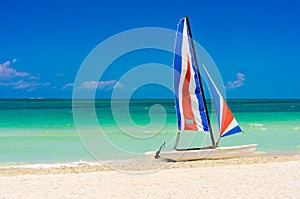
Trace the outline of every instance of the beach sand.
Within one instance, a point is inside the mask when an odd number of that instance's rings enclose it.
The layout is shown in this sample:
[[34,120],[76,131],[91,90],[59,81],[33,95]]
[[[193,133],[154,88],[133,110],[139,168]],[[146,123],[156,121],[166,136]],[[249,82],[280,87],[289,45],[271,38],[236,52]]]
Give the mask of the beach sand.
[[[102,198],[202,198],[206,197],[215,198],[300,198],[300,155],[283,155],[279,156],[253,156],[240,158],[221,160],[208,160],[184,162],[175,162],[175,163],[159,161],[147,162],[137,166],[132,163],[126,163],[126,165],[99,165],[91,166],[83,164],[75,167],[43,168],[4,168],[0,169],[0,198]],[[149,170],[153,164],[156,170]],[[127,170],[130,166],[133,170]]]

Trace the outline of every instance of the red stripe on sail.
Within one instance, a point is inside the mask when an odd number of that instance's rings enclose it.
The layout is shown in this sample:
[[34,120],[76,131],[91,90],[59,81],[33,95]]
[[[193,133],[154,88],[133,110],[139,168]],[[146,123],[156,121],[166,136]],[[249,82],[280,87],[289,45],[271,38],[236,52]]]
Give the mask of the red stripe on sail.
[[189,92],[189,88],[191,79],[191,68],[190,63],[188,58],[187,63],[187,70],[184,81],[182,89],[182,105],[184,120],[184,130],[197,130],[197,128],[194,116],[192,109],[191,101],[191,97]]
[[226,129],[230,124],[234,118],[233,115],[230,110],[225,101],[224,99],[223,101],[223,108],[222,123],[221,127],[220,136],[222,136],[222,135]]

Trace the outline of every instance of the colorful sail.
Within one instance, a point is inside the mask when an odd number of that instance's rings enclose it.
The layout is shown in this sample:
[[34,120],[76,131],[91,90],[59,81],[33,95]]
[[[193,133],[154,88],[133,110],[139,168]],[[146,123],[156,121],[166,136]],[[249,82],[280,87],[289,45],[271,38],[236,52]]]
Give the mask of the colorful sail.
[[217,111],[219,125],[220,133],[220,137],[223,137],[237,133],[242,132],[242,131],[236,120],[233,115],[224,99],[223,98],[220,92],[216,86],[208,72],[203,64],[202,65],[204,70],[207,77],[207,78],[211,92],[212,93],[216,108],[216,113]]
[[207,115],[206,115],[204,102],[202,94],[200,87],[200,81],[199,79],[192,46],[191,35],[189,31],[187,19],[185,18],[180,20],[177,31],[175,47],[174,63],[174,85],[176,108],[178,123],[178,130],[205,131],[209,131]]

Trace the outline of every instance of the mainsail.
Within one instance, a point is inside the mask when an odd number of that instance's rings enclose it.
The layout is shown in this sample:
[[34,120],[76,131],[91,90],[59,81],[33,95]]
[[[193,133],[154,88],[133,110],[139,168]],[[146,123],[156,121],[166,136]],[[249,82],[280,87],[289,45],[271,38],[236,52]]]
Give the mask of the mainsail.
[[209,131],[209,122],[205,107],[204,97],[201,88],[195,57],[192,47],[191,34],[189,29],[188,24],[187,18],[182,18],[179,23],[176,38],[175,48],[174,63],[174,88],[175,94],[176,110],[178,122],[178,130],[205,131]]
[[[199,131],[210,131],[213,147],[215,145],[206,104],[198,67],[192,39],[188,19],[184,18],[179,21],[176,38],[175,45],[174,68],[174,85],[176,109],[178,124],[178,130],[180,131],[184,130]],[[206,69],[204,65],[202,65],[208,80],[208,86],[210,87],[216,107],[218,118],[220,133],[220,138],[233,134],[238,133],[242,131],[220,92]],[[218,145],[219,139],[217,143]]]

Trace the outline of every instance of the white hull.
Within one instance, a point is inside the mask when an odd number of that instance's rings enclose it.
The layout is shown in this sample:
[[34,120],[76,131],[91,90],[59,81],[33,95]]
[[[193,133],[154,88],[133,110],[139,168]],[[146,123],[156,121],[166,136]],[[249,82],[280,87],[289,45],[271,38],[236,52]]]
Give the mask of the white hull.
[[[214,149],[204,149],[186,150],[180,151],[176,150],[163,152],[160,152],[159,157],[161,159],[176,161],[187,161],[191,160],[210,159],[222,159],[238,157],[244,156],[253,153],[256,149],[257,144],[252,144],[250,145],[235,146],[225,147],[218,147]],[[146,155],[155,157],[156,152],[147,152]]]

